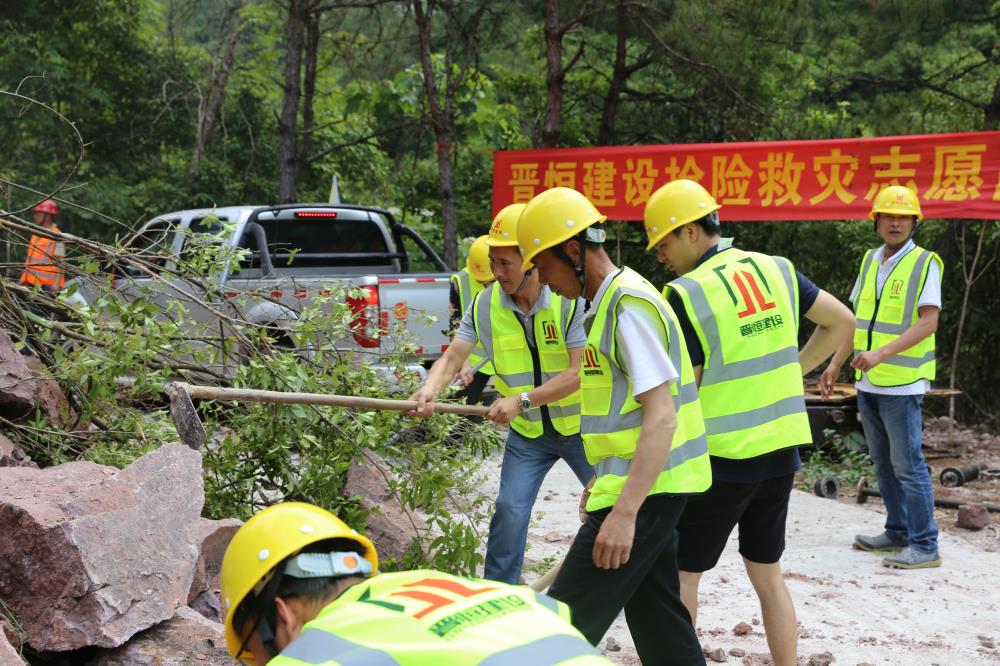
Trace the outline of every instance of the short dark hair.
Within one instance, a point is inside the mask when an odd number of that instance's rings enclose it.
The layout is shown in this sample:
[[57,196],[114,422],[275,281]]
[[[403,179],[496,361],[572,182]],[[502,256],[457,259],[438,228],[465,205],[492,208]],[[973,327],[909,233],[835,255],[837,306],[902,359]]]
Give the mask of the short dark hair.
[[[717,213],[714,211],[706,215],[689,223],[690,224],[696,224],[701,227],[704,232],[713,237],[721,235],[721,229]],[[687,225],[682,225],[671,231],[674,235],[679,236],[682,228]]]
[[[337,584],[346,576],[303,579],[276,573],[281,576],[275,595],[284,599],[299,598],[307,602],[323,601],[333,593]],[[319,541],[306,547],[281,561],[274,569],[281,572],[290,558],[302,553],[327,553],[334,552],[353,553],[364,558],[364,548],[355,540],[343,538],[337,538]],[[234,613],[233,624],[237,633],[241,632],[246,621],[262,611],[258,606],[260,600],[250,592],[241,602]]]

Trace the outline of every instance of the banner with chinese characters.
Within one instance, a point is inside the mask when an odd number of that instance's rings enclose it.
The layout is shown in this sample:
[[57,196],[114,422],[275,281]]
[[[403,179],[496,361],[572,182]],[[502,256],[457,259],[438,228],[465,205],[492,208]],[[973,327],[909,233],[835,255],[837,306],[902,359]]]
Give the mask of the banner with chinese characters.
[[549,187],[564,186],[580,190],[611,220],[642,220],[644,203],[659,186],[674,179],[687,178],[702,183],[723,207],[720,214],[722,221],[867,219],[875,193],[887,185],[905,185],[919,193],[925,218],[961,218],[1000,219],[1000,131],[830,140],[702,144],[651,145],[494,152],[493,213],[510,203],[525,202]]

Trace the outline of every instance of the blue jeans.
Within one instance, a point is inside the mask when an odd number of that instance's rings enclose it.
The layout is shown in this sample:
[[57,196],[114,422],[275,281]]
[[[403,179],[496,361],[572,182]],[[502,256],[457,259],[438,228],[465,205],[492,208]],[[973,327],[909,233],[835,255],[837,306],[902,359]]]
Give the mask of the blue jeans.
[[921,404],[923,395],[908,395],[894,396],[875,394],[858,390],[857,399],[870,456],[874,464],[879,488],[887,513],[885,525],[886,533],[895,540],[907,540],[914,550],[922,552],[936,552],[938,548],[938,530],[933,514],[934,502],[930,476],[921,448],[922,434]]
[[529,439],[511,429],[507,437],[501,470],[500,486],[494,512],[490,525],[485,562],[484,578],[514,584],[520,579],[531,511],[544,477],[560,458],[565,460],[582,484],[588,483],[594,476],[593,468],[586,460],[580,435],[564,436],[556,432],[547,430],[539,438]]

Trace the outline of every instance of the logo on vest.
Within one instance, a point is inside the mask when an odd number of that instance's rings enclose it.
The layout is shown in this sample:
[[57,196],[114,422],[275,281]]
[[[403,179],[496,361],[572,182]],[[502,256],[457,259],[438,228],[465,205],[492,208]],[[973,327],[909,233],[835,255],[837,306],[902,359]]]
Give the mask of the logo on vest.
[[588,376],[599,375],[603,375],[604,373],[599,361],[597,352],[593,345],[588,344],[584,351],[583,366],[583,373]]
[[550,345],[558,345],[559,341],[556,326],[552,321],[544,321],[542,326],[545,344]]
[[899,279],[894,279],[891,284],[888,293],[889,296],[893,298],[897,298],[901,295],[903,286],[903,281]]

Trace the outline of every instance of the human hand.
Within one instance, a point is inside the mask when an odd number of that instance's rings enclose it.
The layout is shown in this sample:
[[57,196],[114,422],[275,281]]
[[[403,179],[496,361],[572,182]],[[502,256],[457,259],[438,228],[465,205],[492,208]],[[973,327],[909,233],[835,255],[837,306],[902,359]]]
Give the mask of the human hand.
[[499,399],[493,403],[486,416],[487,420],[498,425],[508,425],[510,421],[522,412],[519,398],[512,396]]
[[475,373],[469,363],[465,361],[462,368],[455,376],[452,383],[466,388],[472,381]]
[[588,517],[588,513],[586,509],[586,505],[591,494],[591,489],[597,480],[595,476],[585,487],[582,493],[579,505],[579,515],[581,523],[585,523]]
[[416,408],[406,412],[407,416],[421,418],[430,416],[433,412],[433,402],[436,397],[436,393],[429,387],[425,385],[409,398],[418,403]]
[[819,380],[819,386],[822,398],[827,399],[831,397],[836,381],[839,376],[840,372],[839,366],[836,368],[832,362],[822,373]]
[[635,528],[635,516],[624,515],[612,509],[602,524],[593,548],[593,559],[595,566],[601,569],[610,570],[617,569],[628,562],[634,540]]
[[881,349],[880,350],[868,351],[858,353],[851,362],[851,366],[865,373],[876,366],[884,360],[884,356]]

